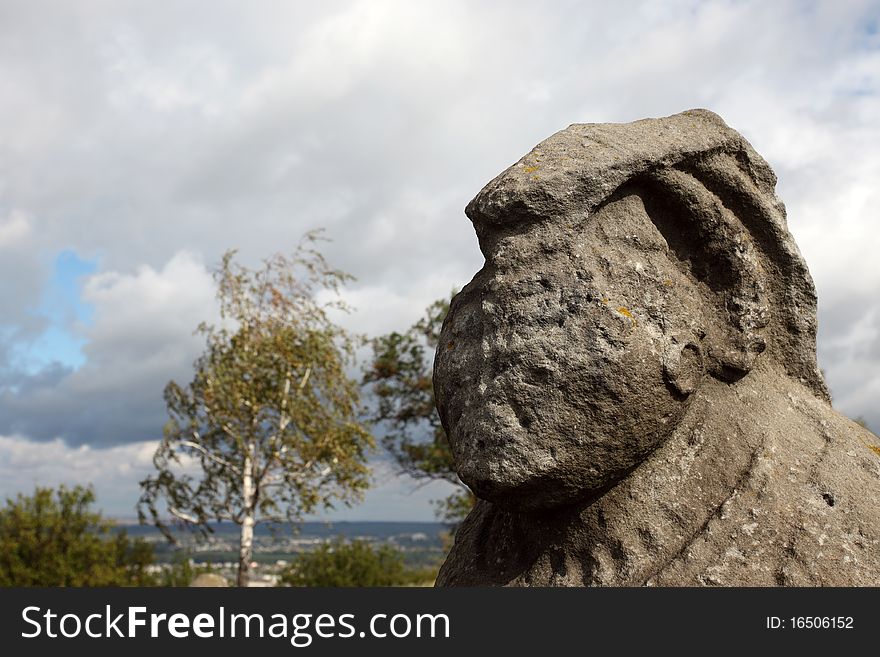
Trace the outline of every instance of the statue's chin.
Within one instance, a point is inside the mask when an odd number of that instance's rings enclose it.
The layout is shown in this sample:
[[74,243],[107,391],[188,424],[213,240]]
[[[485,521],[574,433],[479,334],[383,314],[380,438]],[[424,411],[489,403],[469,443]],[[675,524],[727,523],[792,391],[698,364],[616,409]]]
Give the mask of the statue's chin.
[[518,511],[548,510],[584,502],[609,488],[630,468],[615,458],[612,469],[603,466],[602,459],[596,459],[589,463],[582,462],[583,452],[579,449],[567,448],[564,442],[552,441],[525,431],[520,427],[511,427],[494,421],[494,416],[484,416],[479,422],[471,421],[467,424],[478,429],[465,433],[451,432],[455,468],[463,482],[469,486],[476,496],[506,509]]
[[586,502],[596,497],[614,485],[614,479],[591,482],[579,481],[573,482],[558,473],[550,472],[528,474],[520,472],[515,484],[511,483],[511,478],[503,476],[497,463],[472,461],[457,467],[460,477],[468,485],[478,498],[488,501],[504,509],[515,512],[540,512],[561,509]]

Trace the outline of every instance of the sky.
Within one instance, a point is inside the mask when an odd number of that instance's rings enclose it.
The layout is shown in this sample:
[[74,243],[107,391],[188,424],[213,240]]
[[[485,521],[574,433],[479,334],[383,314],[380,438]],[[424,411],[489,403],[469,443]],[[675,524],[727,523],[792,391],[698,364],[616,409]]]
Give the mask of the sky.
[[[3,0],[0,11],[0,498],[58,483],[93,485],[105,514],[130,516],[166,417],[161,391],[169,380],[187,381],[203,343],[192,331],[200,321],[217,319],[211,271],[227,248],[238,248],[242,262],[252,265],[277,250],[292,251],[303,232],[321,227],[333,241],[323,247],[329,262],[357,277],[343,292],[355,312],[337,319],[351,330],[372,335],[408,328],[430,302],[464,285],[483,264],[464,206],[485,183],[549,135],[575,122],[622,122],[704,106],[743,134],[774,168],[792,232],[810,267],[819,295],[819,357],[839,412],[880,425],[880,2],[798,1],[530,2],[373,0],[306,3],[261,0],[176,2]],[[376,485],[362,504],[325,515],[336,520],[431,520],[430,500],[446,493],[444,485],[417,486],[377,456]]]

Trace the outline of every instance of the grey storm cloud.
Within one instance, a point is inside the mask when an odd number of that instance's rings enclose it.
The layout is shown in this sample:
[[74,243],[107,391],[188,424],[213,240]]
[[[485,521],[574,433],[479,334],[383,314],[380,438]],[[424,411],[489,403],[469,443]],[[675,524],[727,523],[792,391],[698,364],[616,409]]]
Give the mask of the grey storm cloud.
[[[339,319],[355,331],[373,334],[408,327],[431,301],[466,283],[483,262],[463,207],[483,184],[542,139],[573,122],[626,121],[707,106],[744,134],[775,168],[792,230],[812,270],[820,296],[820,357],[839,408],[880,428],[880,413],[872,401],[880,392],[880,233],[875,229],[880,197],[880,44],[877,3],[740,2],[683,0],[671,2],[351,2],[145,3],[96,1],[4,3],[0,9],[0,281],[0,436],[15,436],[16,451],[40,443],[102,449],[158,438],[165,416],[160,392],[170,378],[185,380],[201,345],[192,328],[216,313],[209,271],[225,249],[235,246],[248,264],[275,251],[292,248],[305,230],[323,226],[333,241],[324,248],[329,261],[358,278],[344,293],[357,312]],[[51,258],[64,249],[100,265],[82,281],[82,300],[95,310],[90,324],[69,327],[86,341],[80,368],[57,364],[38,372],[17,368],[12,355],[46,328],[34,310],[51,273]]]

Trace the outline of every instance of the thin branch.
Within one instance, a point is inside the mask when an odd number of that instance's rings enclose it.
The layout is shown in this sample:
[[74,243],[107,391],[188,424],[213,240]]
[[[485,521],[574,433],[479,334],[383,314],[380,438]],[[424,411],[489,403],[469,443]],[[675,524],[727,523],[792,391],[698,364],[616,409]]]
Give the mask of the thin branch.
[[286,410],[287,403],[287,399],[289,395],[291,382],[290,376],[290,372],[288,370],[285,380],[284,390],[281,402],[281,407],[282,411]]
[[222,467],[228,468],[237,474],[241,472],[239,468],[230,462],[217,456],[201,445],[192,441],[180,441],[178,445],[195,449]]
[[284,522],[285,518],[279,514],[267,515],[261,515],[259,522],[267,523],[276,523],[280,524],[280,523]]
[[298,387],[299,391],[303,390],[307,382],[311,372],[312,367],[310,364],[306,369],[305,373]]
[[[291,380],[289,371],[285,379],[284,390],[281,402],[281,412],[278,427],[278,432],[269,438],[268,442],[270,455],[267,460],[259,475],[256,479],[258,483],[262,483],[273,465],[278,461],[275,446],[292,420],[292,419],[286,412],[288,399],[290,394]],[[307,383],[312,369],[312,364],[308,365],[300,382],[297,387],[298,392],[303,390]],[[279,450],[279,454],[284,452]]]
[[292,472],[288,470],[283,475],[279,475],[263,480],[260,487],[265,488],[283,485],[291,481],[297,483],[301,483],[307,479],[313,477],[320,479],[326,478],[332,471],[331,467],[327,466],[320,471],[309,475],[308,470],[310,466],[301,468],[299,472]]
[[169,506],[168,509],[169,513],[170,513],[177,518],[183,521],[198,525],[203,524],[202,521],[195,517],[180,510],[175,507]]

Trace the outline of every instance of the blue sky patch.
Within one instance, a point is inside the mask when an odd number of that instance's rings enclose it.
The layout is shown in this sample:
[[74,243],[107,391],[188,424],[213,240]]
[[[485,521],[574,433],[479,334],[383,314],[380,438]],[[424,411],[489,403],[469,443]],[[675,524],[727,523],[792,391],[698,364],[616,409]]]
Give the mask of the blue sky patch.
[[99,261],[81,259],[72,249],[59,252],[53,262],[53,271],[43,291],[40,304],[33,310],[33,314],[46,319],[49,324],[41,334],[28,343],[16,345],[14,351],[17,368],[31,374],[36,373],[54,362],[76,369],[86,362],[81,349],[87,340],[78,333],[77,327],[90,326],[93,320],[93,307],[83,301],[81,297],[83,278],[97,270]]

